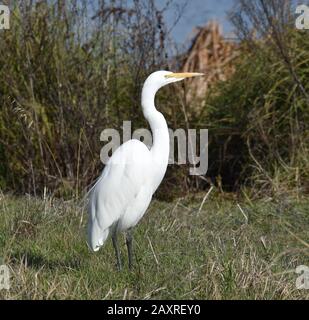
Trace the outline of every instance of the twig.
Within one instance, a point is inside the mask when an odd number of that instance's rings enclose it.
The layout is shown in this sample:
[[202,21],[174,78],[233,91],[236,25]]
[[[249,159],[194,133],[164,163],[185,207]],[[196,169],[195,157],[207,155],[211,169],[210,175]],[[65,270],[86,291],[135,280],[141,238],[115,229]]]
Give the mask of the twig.
[[157,265],[159,265],[159,262],[156,255],[151,241],[148,235],[147,234],[147,239],[148,239],[151,250],[155,259]]
[[246,222],[247,225],[248,223],[248,217],[247,216],[239,204],[237,202],[237,205],[241,212],[245,218]]
[[215,186],[211,186],[211,187],[207,193],[204,197],[202,202],[200,206],[198,211],[198,215],[199,215],[203,207],[205,202],[212,191],[214,187]]

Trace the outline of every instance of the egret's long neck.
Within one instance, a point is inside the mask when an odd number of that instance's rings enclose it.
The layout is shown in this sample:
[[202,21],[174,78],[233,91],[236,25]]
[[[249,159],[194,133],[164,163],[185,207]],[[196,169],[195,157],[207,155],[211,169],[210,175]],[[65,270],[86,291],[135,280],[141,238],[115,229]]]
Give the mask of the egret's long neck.
[[164,175],[165,171],[168,164],[169,152],[169,134],[167,124],[165,119],[163,115],[156,109],[155,104],[155,95],[158,90],[150,86],[144,85],[142,92],[142,103],[143,113],[148,122],[151,128],[153,136],[153,144],[151,150],[155,163],[161,170],[165,168],[164,172],[161,173]]

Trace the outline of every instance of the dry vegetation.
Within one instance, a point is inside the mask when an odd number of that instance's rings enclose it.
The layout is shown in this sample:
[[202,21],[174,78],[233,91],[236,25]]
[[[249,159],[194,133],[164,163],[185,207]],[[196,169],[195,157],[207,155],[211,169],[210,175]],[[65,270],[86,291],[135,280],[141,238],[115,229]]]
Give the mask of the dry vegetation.
[[[95,7],[89,7],[86,1],[62,2],[35,1],[23,6],[16,5],[12,12],[12,26],[10,32],[1,32],[0,65],[0,185],[3,190],[40,195],[46,192],[55,196],[78,198],[89,186],[102,169],[98,154],[104,142],[100,140],[100,133],[106,128],[122,129],[123,120],[132,120],[132,129],[148,126],[143,119],[139,102],[142,82],[150,72],[168,67],[171,60],[167,56],[168,36],[163,17],[165,8],[159,10],[153,1],[134,1],[134,6],[129,8],[120,0],[111,2],[99,1]],[[165,199],[206,189],[211,182],[224,190],[237,191],[245,185],[255,188],[259,195],[270,193],[283,194],[291,192],[297,195],[308,192],[308,76],[308,34],[294,29],[289,2],[259,0],[251,3],[240,1],[232,18],[241,41],[237,46],[224,40],[220,34],[218,25],[212,24],[200,30],[184,60],[183,70],[210,72],[204,83],[196,82],[198,86],[170,87],[160,91],[157,103],[172,129],[209,128],[209,171],[205,177],[188,177],[188,167],[172,166],[158,195]]]
[[91,2],[74,0],[69,2],[59,1],[27,1],[22,4],[17,1],[11,3],[11,31],[0,33],[0,125],[1,129],[0,144],[0,184],[2,188],[39,195],[43,193],[44,187],[54,194],[60,196],[79,196],[98,174],[102,168],[98,155],[103,144],[100,140],[100,132],[107,127],[121,130],[122,120],[132,120],[134,128],[144,126],[139,103],[141,86],[147,74],[165,64],[165,27],[162,17],[163,13],[156,8],[153,1],[135,1],[132,9],[122,8],[123,1],[113,1],[109,3],[105,1]]
[[[297,276],[294,269],[300,265],[309,265],[309,239],[308,235],[309,215],[309,204],[307,199],[289,199],[279,202],[268,199],[253,202],[232,197],[213,190],[206,202],[201,206],[204,195],[183,198],[170,203],[154,201],[135,232],[136,265],[131,273],[126,266],[123,272],[116,272],[114,252],[110,240],[102,250],[95,254],[90,252],[85,243],[85,226],[86,218],[79,205],[72,201],[66,202],[55,199],[38,200],[30,197],[18,198],[7,196],[1,196],[0,216],[0,255],[11,270],[11,290],[0,290],[0,297],[7,299],[181,299],[309,299],[309,293],[305,290],[297,290],[295,283]],[[126,253],[124,238],[122,244],[122,254]]]
[[[0,297],[7,299],[131,299],[135,298],[206,299],[309,299],[308,291],[297,290],[295,268],[299,265],[309,265],[309,204],[307,197],[309,190],[309,48],[308,33],[294,30],[290,0],[240,0],[231,17],[240,39],[237,45],[224,41],[215,23],[201,29],[185,57],[183,71],[210,71],[206,82],[193,86],[182,85],[163,89],[158,96],[157,104],[172,128],[209,128],[209,170],[205,177],[189,177],[186,165],[169,167],[166,177],[145,217],[135,232],[136,264],[133,272],[116,273],[111,242],[97,254],[91,254],[85,243],[86,218],[82,203],[78,200],[102,169],[99,156],[101,146],[100,132],[107,127],[121,130],[122,120],[132,120],[132,130],[145,125],[139,105],[141,85],[148,73],[177,64],[167,56],[168,33],[164,23],[164,10],[158,10],[154,1],[135,0],[130,8],[122,1],[98,1],[94,8],[85,1],[58,1],[12,1],[11,31],[0,33],[0,187],[2,191],[0,199],[0,256],[11,271],[11,291],[0,291]],[[205,192],[211,184],[214,190],[205,199]]]
[[203,100],[205,105],[205,97],[211,87],[215,86],[218,81],[225,81],[231,77],[235,70],[234,60],[239,55],[237,43],[226,40],[220,31],[220,25],[215,22],[211,22],[203,28],[199,28],[191,46],[185,56],[182,68],[184,72],[193,72],[196,70],[205,73],[205,77],[196,79],[190,83],[187,94],[187,99],[190,100],[198,98]]

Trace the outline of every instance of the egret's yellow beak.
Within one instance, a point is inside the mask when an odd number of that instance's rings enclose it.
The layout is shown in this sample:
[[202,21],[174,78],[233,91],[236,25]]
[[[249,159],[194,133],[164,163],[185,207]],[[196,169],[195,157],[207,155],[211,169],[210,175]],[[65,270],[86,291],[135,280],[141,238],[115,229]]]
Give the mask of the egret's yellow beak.
[[181,79],[194,77],[198,76],[202,76],[205,74],[201,73],[191,73],[185,72],[187,73],[172,73],[164,76],[167,78],[170,78]]

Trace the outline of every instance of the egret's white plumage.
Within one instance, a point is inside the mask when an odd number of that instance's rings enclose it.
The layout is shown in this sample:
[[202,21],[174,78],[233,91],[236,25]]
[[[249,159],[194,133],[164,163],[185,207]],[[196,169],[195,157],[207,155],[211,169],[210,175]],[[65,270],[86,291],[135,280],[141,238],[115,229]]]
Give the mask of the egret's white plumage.
[[[123,231],[135,226],[149,205],[152,196],[153,190],[147,178],[147,174],[151,167],[151,159],[149,150],[144,144],[137,140],[130,140],[117,149],[110,160],[107,164],[101,176],[95,185],[90,194],[89,210],[90,214],[88,235],[90,247],[96,252],[102,245],[111,231]],[[136,165],[132,160],[137,155],[145,160]],[[118,230],[110,230],[116,228]]]
[[[119,268],[121,267],[120,260],[116,238],[116,234],[121,231],[131,230],[140,220],[150,204],[152,196],[160,184],[165,174],[167,168],[169,155],[169,137],[168,128],[164,116],[156,109],[154,101],[156,92],[163,86],[173,82],[181,81],[185,78],[200,75],[196,73],[174,73],[166,71],[159,71],[150,75],[145,82],[142,91],[142,103],[143,113],[150,125],[153,136],[153,144],[150,151],[146,145],[138,140],[131,140],[126,142],[117,149],[109,160],[97,182],[92,188],[89,193],[89,200],[88,209],[89,213],[88,230],[88,244],[93,251],[98,251],[110,234],[113,238],[113,242],[115,247]],[[129,264],[131,260],[131,237],[129,237],[127,242],[129,255]]]

